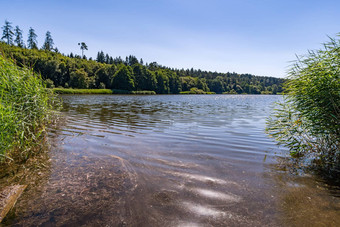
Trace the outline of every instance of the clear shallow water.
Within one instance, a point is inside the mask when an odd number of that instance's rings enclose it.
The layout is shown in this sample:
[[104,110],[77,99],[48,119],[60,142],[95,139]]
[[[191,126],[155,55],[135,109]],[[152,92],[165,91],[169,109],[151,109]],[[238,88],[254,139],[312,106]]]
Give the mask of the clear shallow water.
[[81,95],[83,96],[63,96],[65,121],[55,129],[50,129],[51,153],[51,165],[43,181],[32,187],[18,204],[17,214],[10,224],[25,225],[41,225],[52,226],[56,225],[121,226],[287,226],[339,225],[340,209],[338,191],[331,192],[326,185],[311,176],[293,176],[286,172],[278,169],[276,158],[282,155],[285,151],[278,148],[264,132],[266,118],[272,109],[272,104],[280,100],[281,96],[191,95],[183,96],[177,95],[143,96]]

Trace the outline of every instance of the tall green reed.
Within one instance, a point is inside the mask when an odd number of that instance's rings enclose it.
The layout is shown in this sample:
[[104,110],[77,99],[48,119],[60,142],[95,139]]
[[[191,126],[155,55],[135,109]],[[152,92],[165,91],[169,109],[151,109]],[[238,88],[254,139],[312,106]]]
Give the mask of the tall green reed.
[[307,55],[298,58],[291,67],[286,85],[286,94],[284,102],[278,105],[276,109],[268,121],[267,132],[279,142],[290,149],[292,156],[305,157],[314,163],[314,166],[330,174],[340,174],[340,39],[331,39],[328,43],[324,44],[324,48],[316,51],[309,51]]
[[58,102],[52,91],[46,89],[40,76],[33,73],[33,71],[26,68],[17,67],[10,59],[5,59],[0,53],[0,161],[4,161],[6,159],[13,159],[12,154],[15,149],[20,157],[14,157],[21,159],[27,159],[30,155],[32,145],[39,141],[44,130],[44,125],[50,121],[58,105]]

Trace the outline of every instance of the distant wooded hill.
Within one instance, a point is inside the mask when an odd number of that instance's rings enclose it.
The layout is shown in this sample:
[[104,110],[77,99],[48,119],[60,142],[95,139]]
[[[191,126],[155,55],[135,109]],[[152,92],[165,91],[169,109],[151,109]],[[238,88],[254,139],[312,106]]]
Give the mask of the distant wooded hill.
[[282,86],[285,79],[271,77],[255,76],[250,74],[222,73],[204,71],[193,69],[175,69],[163,66],[155,62],[144,64],[142,60],[138,60],[135,56],[129,56],[124,60],[119,57],[113,58],[99,51],[96,60],[88,59],[84,55],[83,57],[71,54],[66,56],[60,53],[56,49],[50,50],[45,48],[40,50],[36,47],[31,49],[22,48],[17,45],[10,45],[4,42],[0,42],[0,51],[7,57],[13,58],[17,65],[31,67],[36,72],[40,73],[48,87],[81,88],[88,88],[92,89],[101,88],[115,89],[131,91],[154,91],[159,94],[177,94],[181,92],[202,93],[214,92],[220,94],[220,93],[241,94],[276,94],[282,92]]

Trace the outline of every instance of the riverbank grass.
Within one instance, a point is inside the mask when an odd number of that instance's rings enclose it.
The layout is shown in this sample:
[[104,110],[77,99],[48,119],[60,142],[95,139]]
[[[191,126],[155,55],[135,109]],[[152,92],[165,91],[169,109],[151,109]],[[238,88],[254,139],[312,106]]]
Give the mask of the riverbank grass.
[[53,88],[52,91],[58,94],[111,94],[113,93],[112,90],[108,89],[81,89],[63,88]]
[[126,94],[145,95],[153,95],[157,93],[153,91],[132,91],[113,89],[82,89],[64,88],[52,88],[53,92],[59,94]]
[[[30,70],[18,67],[10,60],[4,58],[0,53],[0,163],[10,160],[25,160],[30,156],[31,148],[38,141],[44,131],[44,125],[48,123],[54,113],[57,101],[51,90],[46,89],[40,76],[35,74]],[[11,156],[15,153],[16,157]]]

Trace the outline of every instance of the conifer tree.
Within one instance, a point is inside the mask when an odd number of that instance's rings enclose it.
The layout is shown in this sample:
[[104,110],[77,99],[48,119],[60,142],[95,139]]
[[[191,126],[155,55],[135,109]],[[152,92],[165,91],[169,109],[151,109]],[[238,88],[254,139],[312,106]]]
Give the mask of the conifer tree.
[[109,64],[110,58],[110,57],[107,53],[105,56],[105,63],[108,64]]
[[5,25],[2,27],[3,31],[3,35],[1,39],[6,39],[7,41],[5,42],[9,45],[11,45],[13,40],[13,33],[11,23],[6,20],[5,21]]
[[97,62],[104,63],[105,61],[105,55],[103,51],[99,51],[101,52],[98,52],[97,57],[96,61],[97,59]]
[[15,38],[14,43],[19,47],[23,48],[25,46],[23,40],[22,30],[18,27],[20,26],[16,26],[15,29]]
[[30,26],[28,37],[27,45],[29,49],[38,49],[37,35],[35,34],[35,30],[31,27]]
[[112,55],[109,60],[109,64],[113,64],[114,62],[113,57],[112,59]]
[[53,48],[54,43],[50,32],[48,31],[47,30],[46,35],[45,41],[42,47],[42,49],[50,51],[54,49]]

